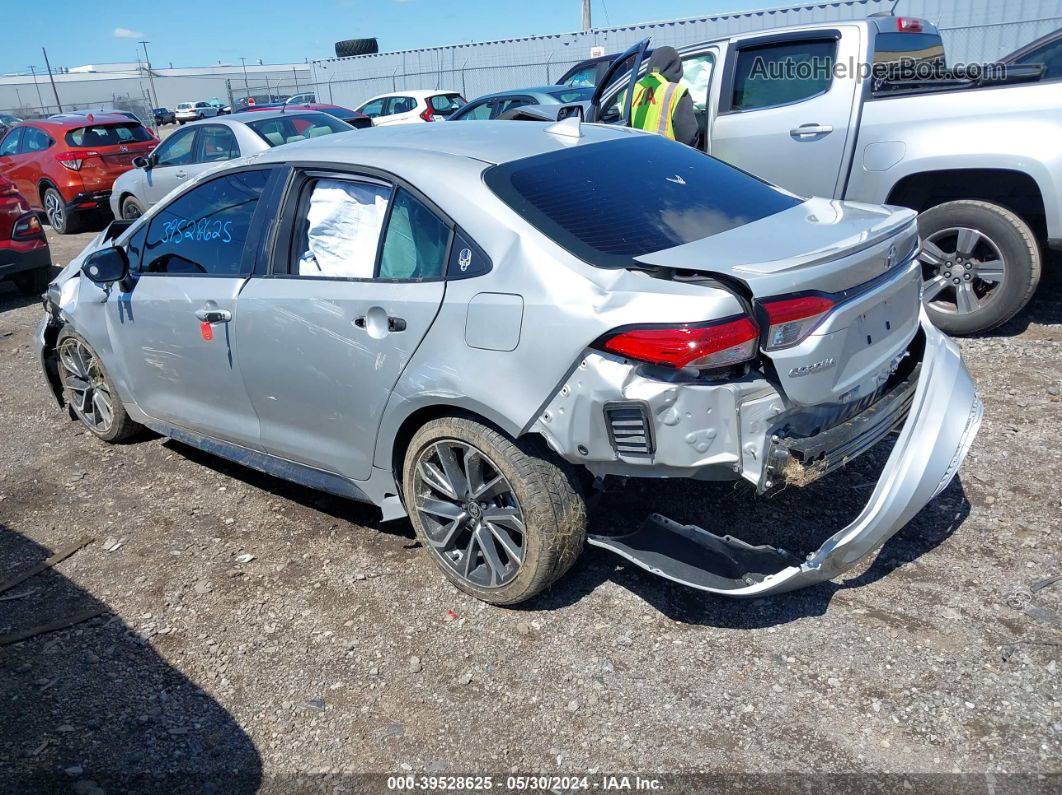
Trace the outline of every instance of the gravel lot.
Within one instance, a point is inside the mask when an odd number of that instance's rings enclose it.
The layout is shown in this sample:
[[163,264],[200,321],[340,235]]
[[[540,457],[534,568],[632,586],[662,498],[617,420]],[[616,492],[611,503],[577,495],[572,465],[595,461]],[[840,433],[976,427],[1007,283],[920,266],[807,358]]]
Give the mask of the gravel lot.
[[[151,436],[108,447],[47,404],[31,343],[40,305],[0,284],[0,582],[86,534],[96,540],[66,560],[1,595],[0,635],[98,608],[105,613],[75,627],[0,648],[0,789],[66,780],[83,793],[112,783],[144,785],[170,773],[195,774],[185,784],[238,775],[246,790],[297,772],[580,773],[599,771],[1046,773],[1062,771],[1062,582],[1029,595],[1031,584],[1062,572],[1062,419],[1062,263],[1056,260],[1033,305],[998,334],[961,343],[986,404],[984,425],[959,478],[872,562],[843,581],[752,603],[708,597],[659,580],[600,550],[590,550],[550,593],[522,609],[498,609],[476,602],[449,586],[416,544],[408,522],[380,523],[375,509],[311,492]],[[641,482],[603,498],[590,514],[593,528],[619,527],[655,509],[681,521],[720,526],[747,540],[810,549],[859,510],[885,457],[880,453],[812,486],[766,501],[731,485]],[[92,235],[60,238],[50,234],[55,262],[66,263]]]

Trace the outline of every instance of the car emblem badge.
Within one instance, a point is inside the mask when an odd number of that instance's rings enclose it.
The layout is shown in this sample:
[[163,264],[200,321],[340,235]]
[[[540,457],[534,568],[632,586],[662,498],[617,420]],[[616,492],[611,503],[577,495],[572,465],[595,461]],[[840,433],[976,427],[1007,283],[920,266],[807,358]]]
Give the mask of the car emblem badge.
[[896,246],[892,245],[889,250],[884,263],[884,266],[886,270],[890,268],[895,264],[897,252]]
[[472,253],[469,248],[464,248],[459,252],[458,263],[462,272],[466,272],[471,263]]
[[125,145],[120,145],[119,151],[124,153],[129,151],[127,146]]

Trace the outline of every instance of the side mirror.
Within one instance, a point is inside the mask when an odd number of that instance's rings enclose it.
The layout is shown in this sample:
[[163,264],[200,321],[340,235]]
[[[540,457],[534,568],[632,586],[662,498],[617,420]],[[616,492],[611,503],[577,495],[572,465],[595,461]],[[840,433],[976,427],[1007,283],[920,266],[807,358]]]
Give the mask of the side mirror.
[[82,272],[92,281],[98,285],[107,285],[124,280],[128,274],[128,260],[125,250],[119,247],[111,247],[95,251],[87,257],[82,266]]
[[135,168],[148,169],[151,164],[150,158],[141,155],[133,158],[131,162]]

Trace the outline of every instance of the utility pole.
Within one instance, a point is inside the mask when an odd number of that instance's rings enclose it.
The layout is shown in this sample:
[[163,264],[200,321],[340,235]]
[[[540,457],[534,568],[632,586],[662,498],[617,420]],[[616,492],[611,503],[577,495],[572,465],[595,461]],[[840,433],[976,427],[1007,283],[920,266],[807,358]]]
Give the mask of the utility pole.
[[583,32],[591,30],[592,26],[591,19],[591,0],[582,0],[582,28]]
[[44,112],[44,107],[39,85],[36,79],[35,71],[35,67],[33,65],[29,65],[28,69],[29,68],[33,77],[33,80],[38,97],[40,110],[43,115]]
[[293,65],[292,69],[295,82],[295,94],[299,94],[299,87],[297,73],[296,69]]
[[42,52],[44,56],[49,77],[55,97],[58,114],[63,112],[56,87],[49,60],[45,48],[42,46]]
[[147,49],[147,45],[150,41],[138,41],[143,47],[145,58],[146,66],[148,73],[154,107],[159,107],[158,99],[153,80],[153,73]]

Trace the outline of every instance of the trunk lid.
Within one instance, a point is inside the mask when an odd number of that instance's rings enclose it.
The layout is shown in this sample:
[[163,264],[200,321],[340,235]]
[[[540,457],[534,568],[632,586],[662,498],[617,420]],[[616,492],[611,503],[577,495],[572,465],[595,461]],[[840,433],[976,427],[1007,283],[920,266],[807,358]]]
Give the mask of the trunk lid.
[[813,198],[793,208],[706,238],[637,258],[638,262],[681,270],[677,278],[695,281],[704,276],[721,276],[741,283],[751,293],[761,327],[766,330],[767,320],[760,306],[765,299],[804,293],[827,294],[836,304],[809,336],[794,345],[778,350],[763,350],[763,355],[772,363],[788,400],[800,405],[844,404],[867,399],[880,388],[897,367],[919,326],[921,273],[915,257],[918,239],[914,213],[910,210]]
[[135,157],[150,153],[158,143],[146,128],[131,119],[118,122],[91,122],[82,127],[69,130],[66,135],[66,142],[69,148],[66,157],[82,156],[79,171],[86,191],[109,189],[115,178],[132,167],[132,161]]

